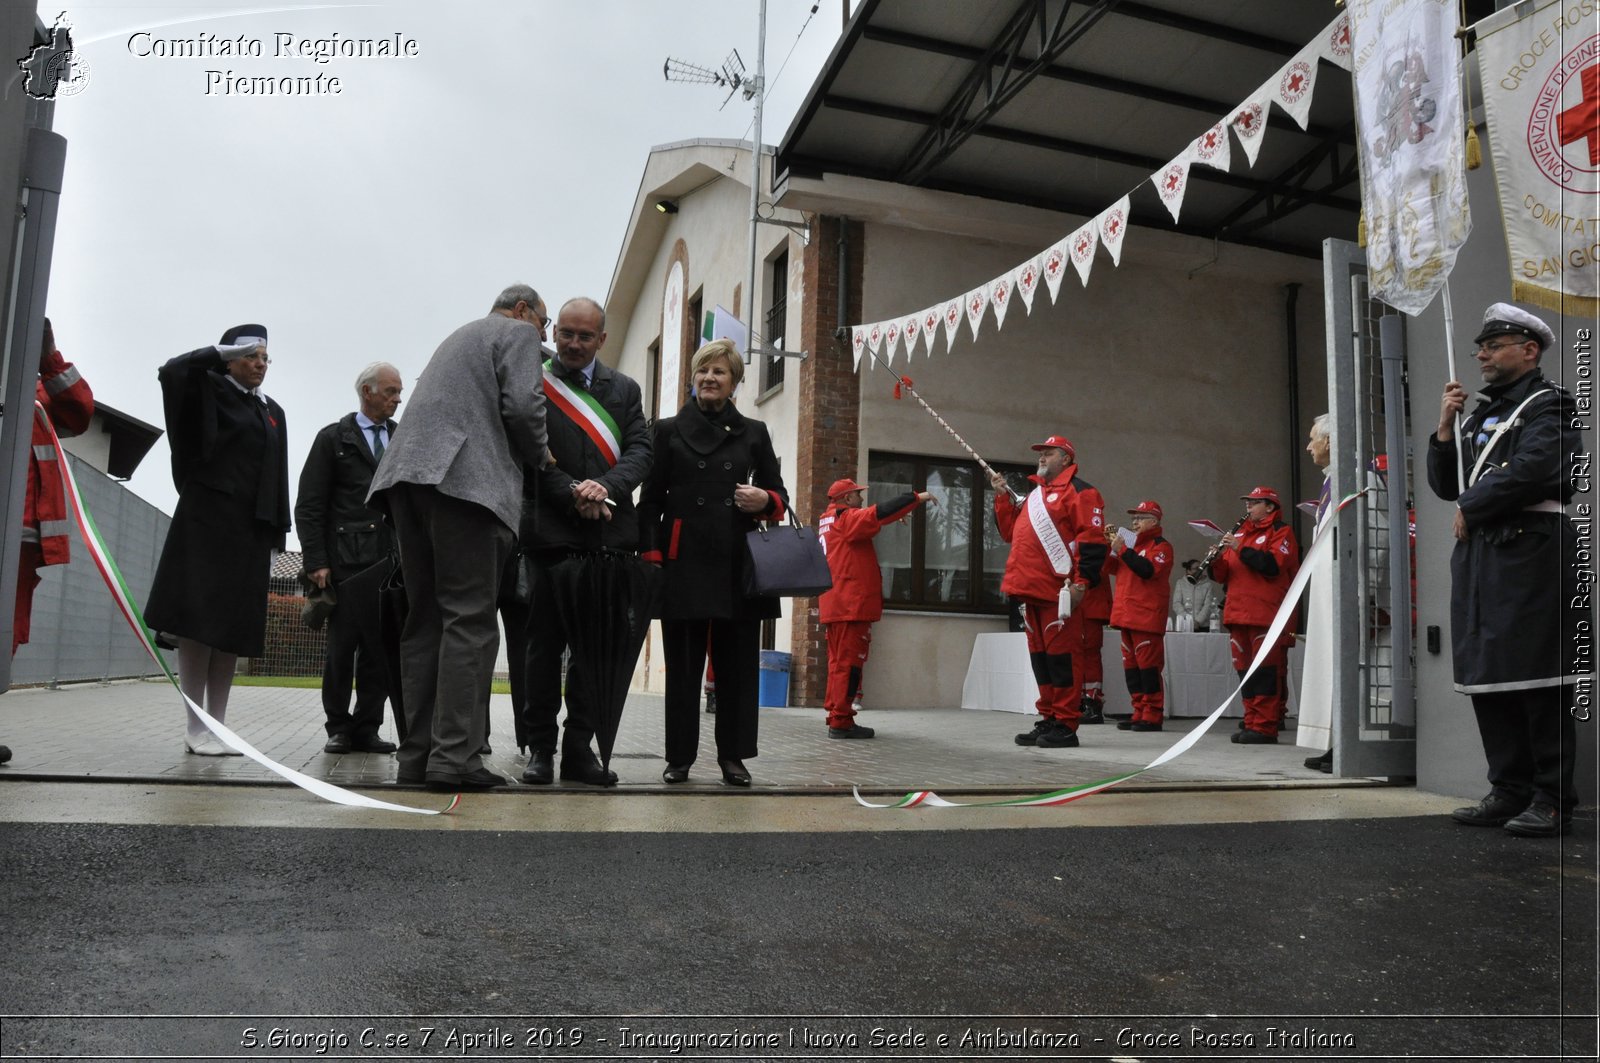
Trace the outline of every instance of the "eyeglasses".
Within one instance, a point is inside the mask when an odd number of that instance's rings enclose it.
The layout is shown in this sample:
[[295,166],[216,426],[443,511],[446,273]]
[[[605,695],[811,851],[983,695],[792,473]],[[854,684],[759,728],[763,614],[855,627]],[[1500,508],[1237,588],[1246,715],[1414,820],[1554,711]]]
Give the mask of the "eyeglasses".
[[571,342],[575,340],[585,345],[595,342],[598,338],[598,334],[590,331],[577,332],[572,329],[556,329],[555,336],[561,342]]
[[271,360],[269,356],[264,352],[257,353],[254,352],[237,356],[239,360],[255,362],[259,362],[264,365],[270,364]]
[[1521,346],[1531,341],[1524,339],[1492,344],[1482,344],[1477,348],[1477,352],[1489,353],[1492,354],[1507,347]]

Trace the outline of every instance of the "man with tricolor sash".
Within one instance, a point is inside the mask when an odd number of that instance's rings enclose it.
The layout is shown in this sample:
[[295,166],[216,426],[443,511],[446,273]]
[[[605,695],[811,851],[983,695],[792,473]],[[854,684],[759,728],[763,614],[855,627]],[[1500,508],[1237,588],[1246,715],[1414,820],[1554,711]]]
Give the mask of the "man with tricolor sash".
[[[556,352],[544,365],[547,429],[553,463],[527,481],[519,545],[532,562],[534,602],[551,601],[549,569],[573,551],[636,551],[640,539],[632,495],[650,471],[652,454],[640,387],[635,381],[597,359],[606,339],[604,309],[591,298],[569,299],[558,312],[554,333]],[[561,658],[569,643],[556,610],[536,607],[529,615],[526,664],[528,743],[532,752],[522,781],[537,785],[552,783],[555,773],[554,757],[562,699]],[[600,786],[615,785],[617,776],[603,767],[591,747],[595,729],[593,713],[569,663],[560,778]]]
[[1036,486],[1020,506],[1014,502],[1002,474],[992,474],[996,519],[1002,538],[1011,544],[1001,588],[1004,594],[1021,601],[1031,665],[1040,692],[1036,705],[1040,717],[1031,731],[1015,736],[1018,745],[1068,749],[1079,745],[1080,691],[1074,675],[1073,656],[1080,644],[1082,619],[1077,610],[1088,590],[1099,583],[1107,550],[1104,534],[1104,501],[1098,490],[1078,476],[1074,446],[1061,435],[1052,435],[1031,448],[1039,454],[1037,474],[1029,478]]

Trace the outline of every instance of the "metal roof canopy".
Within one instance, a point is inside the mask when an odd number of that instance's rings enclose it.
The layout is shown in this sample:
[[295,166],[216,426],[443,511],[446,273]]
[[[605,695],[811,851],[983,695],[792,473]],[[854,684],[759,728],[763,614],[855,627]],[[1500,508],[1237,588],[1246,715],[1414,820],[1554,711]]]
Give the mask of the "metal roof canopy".
[[1147,180],[1214,124],[1224,119],[1337,16],[1334,4],[1320,0],[1005,0],[864,0],[777,150],[775,186],[788,178],[840,173],[1039,207],[1088,218],[1131,191],[1133,223],[1317,258],[1323,237],[1355,235],[1360,205],[1351,77],[1339,68],[1320,62],[1307,130],[1273,106],[1255,167],[1236,144],[1229,172],[1195,164],[1177,226]]

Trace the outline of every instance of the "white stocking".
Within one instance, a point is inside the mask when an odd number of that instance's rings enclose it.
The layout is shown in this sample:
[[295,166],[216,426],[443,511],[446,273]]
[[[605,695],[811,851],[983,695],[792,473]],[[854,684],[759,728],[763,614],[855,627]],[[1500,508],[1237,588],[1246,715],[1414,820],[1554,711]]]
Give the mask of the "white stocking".
[[[220,723],[224,720],[238,655],[216,650],[197,641],[179,637],[178,641],[178,671],[180,688],[184,694]],[[188,735],[192,738],[207,734],[208,730],[199,718],[186,704],[185,709]]]

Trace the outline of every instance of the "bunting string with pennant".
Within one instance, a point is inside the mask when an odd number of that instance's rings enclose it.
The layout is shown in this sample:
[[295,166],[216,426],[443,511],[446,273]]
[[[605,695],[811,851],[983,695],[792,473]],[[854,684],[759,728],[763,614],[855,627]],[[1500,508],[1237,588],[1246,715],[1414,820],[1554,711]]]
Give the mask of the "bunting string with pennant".
[[[1220,115],[1170,162],[1140,182],[1151,184],[1177,224],[1179,220],[1195,163],[1226,172],[1233,163],[1228,131],[1237,139],[1250,166],[1256,164],[1272,105],[1288,114],[1302,130],[1308,127],[1320,63],[1325,61],[1347,71],[1351,68],[1354,49],[1349,16],[1342,12],[1249,96],[1226,114]],[[1040,278],[1050,291],[1052,303],[1057,303],[1065,264],[1071,261],[1086,287],[1095,252],[1102,246],[1117,267],[1129,220],[1130,191],[1070,235],[1054,240],[1021,264],[960,296],[939,301],[946,330],[946,353],[953,348],[958,318],[950,309],[958,305],[965,314],[973,342],[977,342],[985,312],[993,309],[996,331],[1002,329],[1012,295],[1019,295],[1030,314]],[[918,335],[905,325],[905,316],[897,316],[911,351]],[[870,327],[864,349],[877,355],[880,349]],[[919,331],[933,354],[932,329],[924,322]],[[893,332],[889,333],[888,359],[892,360],[896,344]]]
[[[290,782],[327,801],[343,805],[433,816],[451,811],[460,802],[459,794],[442,810],[416,808],[370,798],[297,772],[271,759],[219,720],[213,718],[183,692],[177,678],[158,648],[137,604],[82,498],[79,488],[54,427],[50,425],[51,442],[77,527],[93,561],[116,605],[142,646],[192,711],[223,743]],[[43,416],[43,404],[36,403],[36,411]],[[49,426],[48,416],[41,418]]]

